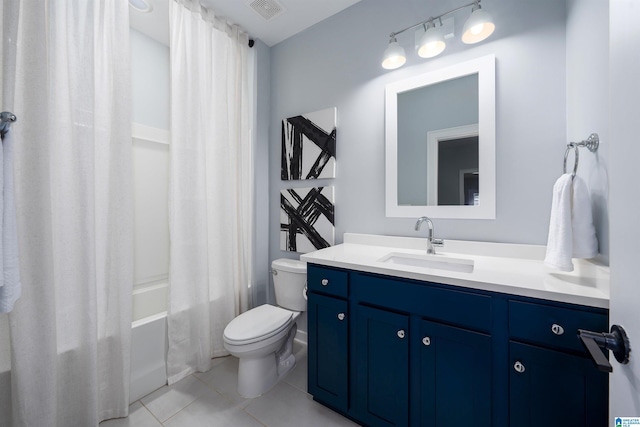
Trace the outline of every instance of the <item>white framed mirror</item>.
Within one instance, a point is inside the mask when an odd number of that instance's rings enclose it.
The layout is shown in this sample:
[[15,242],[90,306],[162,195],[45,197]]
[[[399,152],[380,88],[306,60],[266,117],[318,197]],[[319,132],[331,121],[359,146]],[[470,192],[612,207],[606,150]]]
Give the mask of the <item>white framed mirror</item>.
[[488,55],[386,85],[385,143],[386,181],[386,217],[413,217],[427,216],[436,218],[495,219],[496,206],[495,169],[495,55]]

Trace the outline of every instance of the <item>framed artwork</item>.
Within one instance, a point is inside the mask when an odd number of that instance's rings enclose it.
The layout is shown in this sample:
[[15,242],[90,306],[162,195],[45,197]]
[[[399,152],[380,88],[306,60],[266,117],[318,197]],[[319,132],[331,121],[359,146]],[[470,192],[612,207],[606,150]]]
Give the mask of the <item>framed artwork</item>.
[[335,244],[334,211],[334,186],[326,187],[285,189],[281,191],[281,203],[280,228],[281,232],[280,245],[280,250],[305,253],[331,246]]
[[324,178],[335,178],[336,134],[336,119],[337,109],[333,107],[315,112],[288,118],[282,121],[281,180],[302,180]]

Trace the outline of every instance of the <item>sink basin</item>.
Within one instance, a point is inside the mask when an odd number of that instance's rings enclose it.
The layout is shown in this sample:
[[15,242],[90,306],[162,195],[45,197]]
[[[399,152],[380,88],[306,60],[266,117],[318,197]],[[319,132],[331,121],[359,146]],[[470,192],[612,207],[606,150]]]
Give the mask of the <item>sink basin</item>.
[[451,271],[469,273],[473,272],[474,264],[474,260],[447,257],[436,255],[419,255],[403,253],[397,253],[393,252],[378,260],[382,262],[389,264],[403,265],[410,266]]

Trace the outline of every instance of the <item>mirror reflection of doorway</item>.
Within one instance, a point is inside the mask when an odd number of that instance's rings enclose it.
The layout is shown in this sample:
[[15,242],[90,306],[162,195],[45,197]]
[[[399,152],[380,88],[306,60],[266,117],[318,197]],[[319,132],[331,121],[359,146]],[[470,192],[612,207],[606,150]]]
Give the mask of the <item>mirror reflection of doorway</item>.
[[460,169],[460,204],[468,206],[474,206],[479,205],[479,173],[478,169]]
[[[427,200],[429,206],[471,206],[479,204],[479,133],[477,124],[468,125],[427,132]],[[466,189],[463,171],[471,176],[467,177]]]
[[438,141],[438,188],[437,205],[479,205],[479,199],[478,135],[474,136]]

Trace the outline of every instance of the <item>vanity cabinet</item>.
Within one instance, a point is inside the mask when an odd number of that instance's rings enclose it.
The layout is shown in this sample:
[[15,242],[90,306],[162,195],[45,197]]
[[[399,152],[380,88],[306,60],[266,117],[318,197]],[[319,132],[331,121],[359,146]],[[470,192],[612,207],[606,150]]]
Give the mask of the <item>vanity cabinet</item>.
[[590,426],[606,425],[608,398],[607,376],[597,370],[577,336],[577,328],[606,331],[608,324],[607,310],[432,283],[310,264],[308,268],[309,306],[309,393],[318,401],[366,426],[421,426],[470,425],[487,427],[504,425],[519,426],[561,425]]

